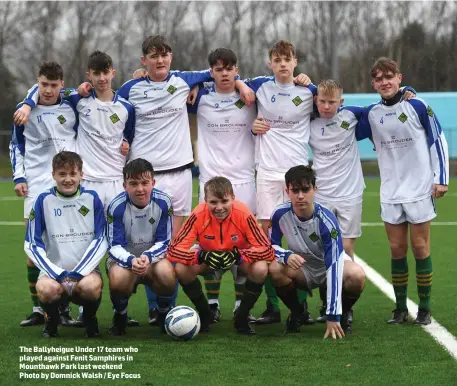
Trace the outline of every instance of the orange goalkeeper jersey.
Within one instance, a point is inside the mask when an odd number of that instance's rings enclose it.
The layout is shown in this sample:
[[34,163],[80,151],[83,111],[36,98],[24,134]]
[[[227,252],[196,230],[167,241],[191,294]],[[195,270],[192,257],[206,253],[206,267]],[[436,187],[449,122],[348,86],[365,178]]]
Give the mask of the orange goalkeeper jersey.
[[210,212],[205,202],[197,206],[183,225],[180,231],[171,244],[168,250],[168,257],[170,261],[183,263],[189,265],[198,264],[198,249],[189,249],[197,242],[201,249],[207,251],[214,251],[219,250],[230,251],[237,247],[241,255],[243,261],[252,262],[263,260],[270,261],[274,259],[274,251],[268,239],[247,206],[238,200],[234,200],[231,212],[227,218],[221,221],[216,219]]

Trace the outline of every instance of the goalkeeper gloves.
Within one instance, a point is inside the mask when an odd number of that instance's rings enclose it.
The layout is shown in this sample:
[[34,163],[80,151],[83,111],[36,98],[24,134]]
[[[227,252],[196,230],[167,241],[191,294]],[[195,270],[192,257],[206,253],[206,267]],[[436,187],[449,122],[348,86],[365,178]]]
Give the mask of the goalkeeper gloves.
[[221,269],[227,269],[236,264],[240,262],[241,256],[236,246],[233,251],[207,251],[201,250],[199,254],[198,261],[199,264],[205,264],[212,269],[216,270]]

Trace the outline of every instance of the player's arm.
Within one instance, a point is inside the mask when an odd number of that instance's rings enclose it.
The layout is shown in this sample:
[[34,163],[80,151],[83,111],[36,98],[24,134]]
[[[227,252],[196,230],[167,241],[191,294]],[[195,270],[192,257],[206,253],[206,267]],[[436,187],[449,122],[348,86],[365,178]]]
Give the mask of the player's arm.
[[43,200],[44,196],[40,195],[35,202],[28,221],[24,246],[25,253],[41,271],[45,272],[49,277],[61,283],[67,276],[69,273],[51,262],[47,256],[46,249],[43,239],[43,234],[46,229],[45,217],[43,205]]
[[193,92],[194,94],[194,90],[198,87],[197,93],[193,103],[189,103],[189,99],[188,97],[187,108],[188,113],[193,114],[197,114],[199,104],[200,100],[203,95],[208,94],[209,90],[205,88],[203,83],[199,84],[199,85],[194,87],[189,95],[190,96]]
[[448,145],[440,124],[432,108],[426,103],[418,99],[412,99],[409,102],[414,108],[419,117],[421,123],[426,131],[434,175],[434,187],[433,196],[437,198],[441,197],[448,191],[449,177],[449,166]]
[[269,240],[252,214],[249,214],[244,220],[245,224],[239,224],[240,228],[245,230],[244,232],[250,247],[246,249],[239,250],[241,257],[248,262],[253,262],[261,260],[271,261],[275,257],[273,248]]
[[191,213],[191,214],[184,223],[181,229],[168,248],[168,259],[173,262],[177,262],[189,265],[198,263],[198,258],[201,250],[193,248],[192,247],[198,238],[196,224],[198,220],[196,213]]
[[124,101],[119,101],[126,109],[128,113],[128,117],[124,127],[123,134],[123,141],[120,150],[122,155],[126,156],[130,149],[130,145],[132,144],[135,134],[136,119],[135,114],[135,109],[131,104]]
[[170,243],[172,232],[172,223],[173,213],[170,199],[168,197],[160,201],[160,205],[162,210],[161,216],[157,226],[154,245],[149,249],[142,254],[147,256],[150,263],[156,263],[161,259],[165,257],[165,253]]
[[293,251],[282,248],[282,242],[283,234],[279,222],[280,218],[280,214],[276,210],[271,217],[271,232],[270,236],[271,244],[274,250],[275,258],[279,263],[286,265],[289,257],[293,254]]
[[94,205],[94,238],[84,253],[80,261],[68,275],[70,278],[78,281],[92,272],[97,267],[104,256],[108,248],[106,237],[106,223],[103,205],[97,194],[93,195]]
[[109,256],[112,258],[122,267],[132,269],[132,260],[136,257],[125,249],[129,245],[125,234],[124,215],[126,202],[119,203],[119,200],[114,199],[109,205],[107,213],[107,237],[109,252]]
[[10,153],[10,159],[12,167],[13,179],[15,186],[14,190],[18,196],[26,196],[28,188],[27,187],[24,165],[25,146],[24,125],[19,125],[13,124],[12,135],[9,147]]

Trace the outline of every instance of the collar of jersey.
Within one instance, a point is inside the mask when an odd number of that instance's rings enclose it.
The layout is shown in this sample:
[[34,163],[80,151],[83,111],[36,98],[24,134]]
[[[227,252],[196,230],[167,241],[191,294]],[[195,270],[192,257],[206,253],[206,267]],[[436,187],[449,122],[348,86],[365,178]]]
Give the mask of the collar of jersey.
[[166,78],[162,81],[153,81],[149,76],[149,75],[145,78],[148,83],[160,83],[169,81],[170,78],[172,74],[171,71],[169,71]]
[[313,201],[313,208],[314,208],[312,216],[306,219],[304,219],[298,216],[295,212],[293,208],[292,202],[291,204],[290,202],[291,210],[296,218],[301,222],[304,223],[309,221],[315,217],[316,209],[315,203]]
[[280,88],[288,89],[291,88],[295,87],[297,85],[293,82],[289,83],[279,83],[274,77],[274,81],[276,85]]
[[[97,97],[95,90],[95,88],[93,88],[89,91],[94,100],[95,99],[102,103],[110,103],[110,102],[102,101],[100,101]],[[117,101],[118,97],[118,95],[116,91],[112,90],[113,94],[114,94],[113,96],[112,103],[115,103]]]
[[403,95],[401,91],[398,91],[396,95],[389,99],[384,99],[383,97],[381,101],[383,105],[388,106],[392,106],[396,104],[401,101],[402,101],[403,97]]
[[129,194],[126,192],[127,201],[132,207],[135,211],[142,211],[148,207],[152,200],[153,193],[151,191],[151,195],[148,203],[145,207],[141,208],[139,208],[134,204],[130,198]]
[[79,185],[77,191],[73,194],[69,196],[61,194],[57,189],[57,187],[54,187],[54,192],[57,197],[68,199],[69,198],[73,198],[80,195],[81,193],[81,188]]

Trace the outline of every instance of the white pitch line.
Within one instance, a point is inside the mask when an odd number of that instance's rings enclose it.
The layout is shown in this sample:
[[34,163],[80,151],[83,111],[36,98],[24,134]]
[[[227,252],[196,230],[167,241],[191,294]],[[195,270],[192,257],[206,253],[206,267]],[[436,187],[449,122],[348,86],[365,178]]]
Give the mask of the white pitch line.
[[[373,222],[363,223],[364,222],[361,223],[362,227],[384,227],[384,223],[382,222]],[[434,226],[453,226],[457,225],[457,222],[431,222],[431,225]]]
[[7,196],[5,197],[0,197],[0,201],[15,201],[24,200],[24,197],[14,196]]
[[[457,360],[457,339],[433,318],[431,324],[421,327],[427,332],[442,346],[446,349],[453,358]],[[354,258],[355,262],[359,264],[364,270],[368,279],[382,292],[395,303],[395,297],[392,284],[391,284],[382,276],[359,257],[355,255]],[[411,300],[407,298],[407,305],[410,315],[415,318],[418,311],[418,305]]]
[[[380,193],[378,192],[365,192],[364,191],[363,196],[372,197],[379,197],[380,195]],[[446,197],[450,196],[453,197],[457,196],[457,193],[455,192],[453,192],[449,193],[449,192],[445,194],[445,198]]]
[[24,222],[14,222],[4,221],[0,221],[0,227],[1,225],[8,226],[12,226],[10,225],[17,226],[15,225],[19,226],[20,225],[24,226]]

